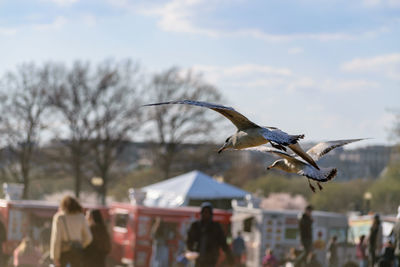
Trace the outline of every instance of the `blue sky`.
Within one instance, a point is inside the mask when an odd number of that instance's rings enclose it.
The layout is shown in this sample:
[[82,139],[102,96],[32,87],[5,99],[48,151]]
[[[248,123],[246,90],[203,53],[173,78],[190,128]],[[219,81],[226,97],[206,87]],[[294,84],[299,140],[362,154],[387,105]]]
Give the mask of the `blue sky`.
[[280,128],[292,134],[305,133],[307,140],[314,141],[348,138],[374,137],[362,144],[389,144],[388,129],[393,125],[393,116],[387,109],[400,109],[400,0],[253,0],[87,0],[0,0],[0,75],[24,62],[62,61],[67,63],[79,59],[96,62],[111,57],[118,59],[129,58],[139,61],[148,72],[160,71],[175,66],[203,73],[205,79],[220,89],[226,100],[223,104],[232,106],[257,123]]

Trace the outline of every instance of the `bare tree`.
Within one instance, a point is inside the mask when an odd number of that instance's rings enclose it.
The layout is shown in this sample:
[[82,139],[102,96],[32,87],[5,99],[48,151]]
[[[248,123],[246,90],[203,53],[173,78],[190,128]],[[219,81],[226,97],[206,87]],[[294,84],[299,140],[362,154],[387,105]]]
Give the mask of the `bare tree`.
[[131,133],[139,129],[141,125],[141,117],[142,109],[140,109],[140,83],[141,81],[138,66],[127,60],[115,64],[109,61],[107,61],[98,66],[97,73],[95,74],[96,80],[94,92],[96,96],[93,102],[93,118],[90,122],[92,131],[92,137],[91,146],[93,150],[94,166],[94,172],[101,177],[103,182],[100,186],[99,191],[103,205],[107,194],[107,189],[111,176],[111,170],[123,148],[124,142],[128,140]]
[[8,73],[3,79],[1,94],[2,102],[0,110],[1,114],[0,127],[0,132],[6,148],[1,151],[6,154],[3,158],[6,163],[3,172],[10,179],[24,184],[23,198],[28,198],[32,167],[33,158],[35,151],[37,152],[41,134],[45,126],[45,113],[48,106],[46,99],[46,92],[48,87],[49,77],[49,72],[46,66],[41,68],[37,67],[33,64],[26,64],[18,67],[17,71]]
[[390,109],[392,110],[388,110],[394,115],[395,119],[394,124],[390,130],[390,139],[394,140],[396,143],[396,144],[400,145],[400,109]]
[[68,127],[68,133],[63,144],[68,147],[69,152],[68,161],[73,171],[75,183],[75,195],[79,197],[82,181],[90,181],[91,176],[101,176],[103,184],[95,188],[102,196],[104,203],[110,176],[111,167],[122,148],[120,144],[128,138],[129,133],[140,125],[138,107],[137,85],[139,73],[137,66],[128,61],[123,61],[116,63],[106,61],[99,64],[94,71],[88,63],[76,62],[71,69],[64,72],[63,82],[54,88],[50,97],[50,101],[63,117],[63,123]]
[[[158,143],[156,149],[157,160],[155,161],[164,174],[164,178],[168,178],[171,171],[171,167],[180,146],[183,142],[204,140],[205,136],[209,136],[214,126],[216,116],[211,112],[204,108],[197,108],[183,105],[151,107],[147,109],[149,120],[153,123],[150,135]],[[164,72],[155,75],[149,84],[147,94],[148,102],[157,102],[186,99],[214,102],[219,101],[221,97],[216,88],[211,85],[206,83],[200,76],[195,74],[190,71],[183,72],[176,68],[172,68]]]
[[57,72],[59,83],[55,84],[49,95],[49,100],[53,107],[58,111],[62,118],[60,123],[67,126],[68,132],[67,136],[58,136],[58,139],[65,139],[61,144],[65,145],[68,149],[69,153],[65,155],[65,159],[71,167],[74,179],[74,189],[76,197],[79,197],[81,189],[81,183],[84,178],[84,166],[87,160],[88,150],[87,144],[90,138],[91,130],[88,121],[90,113],[92,109],[92,95],[90,91],[89,80],[89,64],[85,64],[80,62],[76,62],[70,71],[62,65],[52,66]]

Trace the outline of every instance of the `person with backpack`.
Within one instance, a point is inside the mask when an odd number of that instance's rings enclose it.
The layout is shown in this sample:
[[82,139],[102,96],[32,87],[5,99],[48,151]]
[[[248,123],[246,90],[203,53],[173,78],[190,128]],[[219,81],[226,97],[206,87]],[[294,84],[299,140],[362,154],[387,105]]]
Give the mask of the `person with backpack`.
[[50,248],[50,257],[53,261],[56,267],[82,267],[83,255],[83,249],[89,245],[92,240],[92,235],[80,204],[73,196],[65,196],[62,200],[60,204],[59,210],[53,217]]
[[85,248],[84,253],[84,257],[85,267],[105,267],[107,254],[109,254],[111,250],[111,243],[110,236],[108,232],[102,216],[100,210],[96,209],[88,211],[88,220],[90,229],[93,239],[89,246]]

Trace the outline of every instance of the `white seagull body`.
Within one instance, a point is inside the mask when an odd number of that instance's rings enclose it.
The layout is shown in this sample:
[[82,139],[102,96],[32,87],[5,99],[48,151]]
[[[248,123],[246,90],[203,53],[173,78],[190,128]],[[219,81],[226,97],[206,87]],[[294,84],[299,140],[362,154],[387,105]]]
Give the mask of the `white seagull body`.
[[163,102],[144,105],[145,106],[153,106],[171,104],[184,104],[205,107],[213,110],[221,114],[231,121],[237,128],[237,132],[226,139],[225,144],[219,149],[218,153],[219,153],[226,149],[242,149],[259,146],[270,142],[273,147],[282,150],[286,150],[285,146],[289,147],[293,151],[307,162],[319,170],[319,168],[313,159],[306,153],[303,150],[297,142],[300,139],[304,138],[304,135],[290,135],[274,127],[262,127],[254,123],[235,110],[233,108],[206,102],[187,100],[181,100],[177,101]]
[[[322,182],[326,182],[334,178],[337,174],[337,168],[322,168],[319,170],[315,168],[311,165],[304,161],[294,155],[291,155],[283,151],[278,150],[274,149],[265,146],[254,148],[247,149],[256,151],[274,153],[272,154],[278,155],[282,159],[277,160],[267,167],[267,169],[277,168],[286,172],[291,173],[296,173],[300,175],[305,176],[310,179],[317,181],[319,188],[322,189],[322,186],[318,183]],[[319,143],[311,148],[307,152],[313,159],[313,160],[317,161],[326,154],[335,148],[354,142],[359,141],[364,139],[350,139],[346,140],[340,140],[323,142]],[[309,181],[310,188],[315,192],[315,188],[314,188]]]

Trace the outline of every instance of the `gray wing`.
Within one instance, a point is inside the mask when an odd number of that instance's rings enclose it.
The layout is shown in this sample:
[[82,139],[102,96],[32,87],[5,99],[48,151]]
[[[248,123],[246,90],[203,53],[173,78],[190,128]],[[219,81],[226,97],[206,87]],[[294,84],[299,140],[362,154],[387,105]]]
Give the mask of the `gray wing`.
[[142,105],[145,106],[151,106],[171,104],[184,104],[197,106],[204,107],[211,109],[219,113],[224,116],[228,119],[240,130],[259,127],[258,125],[252,122],[243,115],[235,110],[233,108],[201,101],[185,100],[177,100],[179,101],[174,101],[162,102],[150,104]]
[[360,139],[356,139],[338,140],[323,142],[319,143],[308,150],[307,153],[308,154],[316,161],[335,148],[343,146],[347,144],[362,140],[365,140],[362,138]]
[[284,151],[272,148],[265,146],[259,146],[257,147],[252,147],[244,149],[245,150],[256,151],[266,153],[270,153],[281,158],[287,159],[289,161],[298,164],[307,164]]
[[300,139],[304,138],[304,135],[290,135],[287,133],[277,128],[273,127],[261,127],[260,131],[263,137],[268,140],[276,143],[282,145],[287,146],[292,144],[296,144],[299,140]]
[[300,175],[306,176],[306,177],[319,182],[326,182],[334,178],[337,174],[337,169],[335,168],[322,168],[318,170],[312,166],[307,164],[297,173]]

